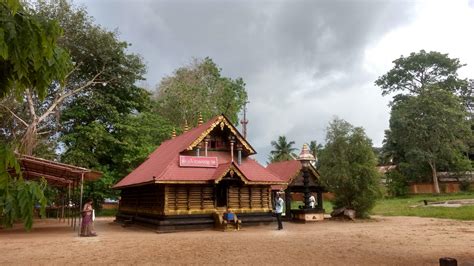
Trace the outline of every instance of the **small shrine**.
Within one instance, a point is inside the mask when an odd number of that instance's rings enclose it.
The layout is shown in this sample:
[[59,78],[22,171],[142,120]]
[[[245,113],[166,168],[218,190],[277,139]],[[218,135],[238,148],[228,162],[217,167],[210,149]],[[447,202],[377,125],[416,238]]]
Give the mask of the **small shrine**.
[[[273,187],[275,192],[278,191],[284,190],[285,194],[285,215],[286,219],[291,219],[297,221],[306,222],[319,221],[324,219],[323,197],[323,193],[326,192],[320,181],[320,175],[312,163],[316,160],[310,152],[308,146],[304,144],[300,155],[296,160],[292,160],[273,163],[268,165],[267,169],[279,177],[283,181],[287,183],[284,185],[277,185]],[[291,210],[291,203],[296,195],[303,195],[303,201],[304,205],[299,208],[301,209]]]
[[232,213],[239,218],[231,217],[244,226],[254,223],[269,223],[275,221],[272,215],[271,186],[286,184],[280,178],[249,156],[256,154],[255,150],[224,115],[219,115],[204,123],[200,120],[197,127],[190,129],[185,128],[185,132],[178,136],[174,133],[172,138],[162,143],[142,164],[116,184],[113,188],[122,190],[118,213],[116,217],[118,222],[135,223],[145,223],[153,226],[159,231],[169,231],[190,228],[212,228],[220,224],[224,213]]

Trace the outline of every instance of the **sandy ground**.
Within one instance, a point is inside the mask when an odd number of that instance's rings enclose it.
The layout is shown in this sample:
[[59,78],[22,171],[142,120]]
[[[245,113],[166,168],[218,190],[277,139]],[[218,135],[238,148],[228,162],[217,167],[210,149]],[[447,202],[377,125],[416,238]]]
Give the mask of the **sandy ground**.
[[341,265],[437,265],[440,257],[455,257],[460,265],[474,265],[474,222],[468,222],[438,219],[410,217],[376,217],[370,221],[345,222],[328,220],[312,224],[285,223],[282,231],[275,230],[276,225],[249,227],[237,232],[203,231],[157,234],[148,229],[133,227],[124,228],[112,222],[112,218],[97,219],[95,224],[99,237],[80,238],[66,224],[51,220],[37,222],[33,231],[28,233],[19,228],[15,229],[0,229],[0,265],[75,264],[237,264],[266,265],[270,264]]

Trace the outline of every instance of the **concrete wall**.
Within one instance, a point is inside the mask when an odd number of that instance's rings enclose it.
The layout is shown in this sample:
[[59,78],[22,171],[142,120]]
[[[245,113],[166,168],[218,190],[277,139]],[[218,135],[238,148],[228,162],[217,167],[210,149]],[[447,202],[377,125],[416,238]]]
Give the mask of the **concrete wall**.
[[[432,183],[411,183],[409,187],[409,193],[412,194],[435,193],[435,191]],[[440,188],[441,193],[453,193],[460,192],[459,183],[460,182],[443,182],[439,184]]]

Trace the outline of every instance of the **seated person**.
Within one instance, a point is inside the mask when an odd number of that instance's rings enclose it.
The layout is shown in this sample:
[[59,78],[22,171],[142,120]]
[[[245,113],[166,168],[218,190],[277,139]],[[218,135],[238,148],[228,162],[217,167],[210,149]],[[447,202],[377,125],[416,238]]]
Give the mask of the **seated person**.
[[223,223],[226,224],[232,223],[236,225],[237,229],[241,229],[240,228],[241,221],[239,220],[238,219],[236,214],[230,210],[227,210],[223,215]]

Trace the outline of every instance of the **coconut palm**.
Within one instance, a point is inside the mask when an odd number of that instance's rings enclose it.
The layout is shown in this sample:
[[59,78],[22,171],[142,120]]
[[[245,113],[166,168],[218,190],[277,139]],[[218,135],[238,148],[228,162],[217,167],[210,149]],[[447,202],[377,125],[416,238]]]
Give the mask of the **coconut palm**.
[[297,156],[294,152],[297,149],[292,146],[296,143],[293,141],[288,142],[285,136],[279,136],[277,141],[271,141],[271,145],[273,146],[273,150],[270,153],[269,159],[271,163],[275,162],[291,160]]
[[309,147],[311,154],[315,157],[316,161],[313,162],[313,165],[317,168],[319,168],[319,162],[318,157],[321,152],[323,148],[323,146],[322,144],[318,144],[317,141],[312,140],[314,141],[310,141]]

